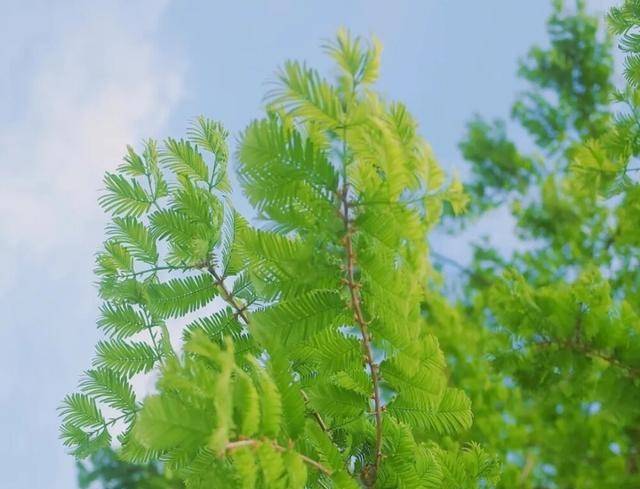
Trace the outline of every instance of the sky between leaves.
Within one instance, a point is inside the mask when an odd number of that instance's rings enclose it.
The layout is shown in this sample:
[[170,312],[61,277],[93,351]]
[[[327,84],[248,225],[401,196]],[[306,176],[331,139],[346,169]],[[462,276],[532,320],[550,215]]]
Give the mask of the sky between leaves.
[[[406,102],[445,168],[464,170],[457,147],[465,123],[475,111],[490,117],[506,115],[514,95],[521,87],[515,78],[516,60],[534,43],[544,42],[544,24],[551,7],[548,0],[366,1],[298,2],[291,0],[245,2],[165,1],[54,2],[30,0],[5,3],[0,20],[0,215],[0,425],[3,484],[12,489],[75,487],[73,462],[58,442],[58,421],[55,410],[64,394],[75,387],[80,372],[88,366],[97,334],[95,323],[98,303],[92,282],[93,254],[101,242],[104,218],[96,202],[103,171],[117,167],[127,143],[137,143],[144,137],[182,136],[188,120],[199,114],[221,120],[235,133],[260,112],[262,97],[274,70],[287,58],[304,59],[321,69],[329,66],[318,47],[342,25],[361,35],[376,34],[384,44],[380,88],[385,95]],[[515,243],[504,215],[496,214],[480,227],[508,250]],[[468,257],[468,244],[436,236],[433,246],[462,261]],[[607,9],[612,0],[590,0],[593,10]]]

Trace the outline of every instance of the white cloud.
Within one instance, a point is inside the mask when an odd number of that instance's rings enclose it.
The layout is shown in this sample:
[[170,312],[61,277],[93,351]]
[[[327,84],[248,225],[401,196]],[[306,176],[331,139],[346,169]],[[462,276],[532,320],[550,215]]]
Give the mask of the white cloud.
[[159,133],[180,96],[182,67],[174,60],[166,59],[157,41],[157,28],[166,3],[150,1],[144,2],[121,2],[55,3],[26,6],[12,12],[15,24],[25,26],[29,10],[49,11],[44,15],[29,18],[27,33],[20,32],[5,16],[6,27],[14,43],[11,50],[0,48],[0,63],[9,69],[9,81],[0,81],[2,100],[10,113],[0,115],[0,249],[5,263],[20,255],[47,261],[52,254],[77,245],[87,245],[87,237],[103,219],[95,201],[104,170],[118,165],[127,143],[137,143],[144,137]]

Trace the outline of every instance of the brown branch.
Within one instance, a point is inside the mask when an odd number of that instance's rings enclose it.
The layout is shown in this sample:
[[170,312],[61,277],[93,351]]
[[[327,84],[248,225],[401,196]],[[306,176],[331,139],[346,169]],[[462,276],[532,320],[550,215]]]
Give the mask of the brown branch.
[[207,264],[207,271],[213,276],[215,284],[218,288],[222,298],[235,310],[235,315],[241,318],[248,327],[249,321],[246,311],[246,306],[239,304],[231,292],[230,293],[224,284],[224,277],[219,276],[212,264]]
[[588,346],[568,341],[569,342],[565,342],[564,346],[575,351],[583,354],[588,357],[601,359],[619,369],[627,372],[627,376],[633,379],[637,379],[640,375],[640,369],[635,368],[624,364],[617,358],[604,352],[590,349]]
[[[625,364],[613,355],[600,350],[593,349],[581,339],[582,329],[582,317],[583,315],[582,306],[580,306],[575,320],[573,336],[571,338],[563,339],[547,337],[539,341],[533,340],[532,344],[536,347],[543,348],[554,346],[566,349],[572,352],[581,354],[587,357],[600,359],[621,370],[626,372],[626,376],[632,380],[636,380],[640,378],[640,368],[633,367]],[[535,318],[527,312],[526,316],[533,321]],[[555,323],[549,324],[556,329],[561,329]]]
[[[225,452],[229,452],[239,448],[246,447],[257,448],[261,445],[266,443],[279,452],[285,452],[287,449],[278,444],[274,441],[264,441],[253,439],[244,439],[227,443],[225,447]],[[305,463],[315,468],[325,474],[329,476],[333,473],[331,470],[317,461],[312,459],[305,455],[298,453],[298,454]]]
[[368,325],[362,310],[362,300],[360,292],[361,284],[355,279],[355,270],[357,266],[353,242],[354,227],[349,214],[350,204],[348,200],[348,184],[345,180],[343,189],[340,195],[342,206],[340,215],[345,227],[345,234],[343,238],[347,261],[345,268],[346,277],[344,281],[349,290],[350,300],[350,306],[354,315],[354,319],[359,327],[361,334],[364,359],[369,368],[373,387],[374,412],[376,429],[375,449],[375,460],[369,471],[363,471],[365,484],[369,487],[373,487],[382,458],[382,415],[383,409],[379,381],[379,375],[378,366],[374,360],[373,350],[371,342],[372,338]]
[[583,355],[587,357],[600,359],[621,370],[625,371],[628,377],[634,380],[640,378],[640,369],[625,365],[624,363],[614,356],[602,351],[593,349],[581,342],[577,342],[571,339],[561,340],[546,339],[546,340],[535,342],[535,346],[542,347],[557,346]]

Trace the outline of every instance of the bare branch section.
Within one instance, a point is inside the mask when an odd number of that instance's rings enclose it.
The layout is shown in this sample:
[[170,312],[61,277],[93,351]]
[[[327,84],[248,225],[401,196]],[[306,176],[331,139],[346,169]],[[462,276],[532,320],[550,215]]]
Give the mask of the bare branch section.
[[361,285],[355,278],[355,271],[357,267],[356,255],[353,244],[353,236],[355,232],[355,228],[350,216],[350,203],[348,199],[348,184],[346,180],[340,195],[342,207],[340,214],[345,228],[345,234],[342,241],[346,251],[345,282],[350,294],[350,307],[353,312],[355,321],[360,329],[363,352],[365,361],[369,368],[372,382],[373,391],[372,396],[374,403],[374,413],[376,429],[376,436],[374,452],[375,456],[374,464],[363,475],[364,482],[369,487],[373,487],[382,458],[382,414],[383,410],[380,387],[378,366],[375,362],[372,345],[372,336],[369,329],[369,323],[365,318],[362,309],[362,299],[360,291]]

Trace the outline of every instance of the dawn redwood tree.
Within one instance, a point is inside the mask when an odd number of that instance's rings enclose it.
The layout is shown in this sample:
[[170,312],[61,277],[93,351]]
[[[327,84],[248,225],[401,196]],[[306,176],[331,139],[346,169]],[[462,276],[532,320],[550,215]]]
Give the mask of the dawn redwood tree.
[[[456,444],[456,434],[469,429],[473,420],[469,398],[449,383],[444,355],[421,310],[424,297],[439,293],[428,285],[437,278],[429,260],[427,233],[438,221],[443,204],[461,212],[467,200],[458,181],[448,183],[405,106],[383,100],[372,87],[379,70],[380,46],[340,32],[326,50],[336,63],[337,77],[332,83],[304,64],[289,61],[281,68],[264,117],[251,123],[240,136],[236,156],[238,181],[256,216],[250,223],[238,213],[229,197],[227,133],[221,124],[199,117],[182,140],[148,141],[140,153],[130,147],[121,167],[105,176],[105,192],[99,202],[112,217],[106,229],[107,239],[97,258],[100,297],[104,300],[98,324],[107,337],[97,345],[93,367],[84,374],[77,392],[66,397],[61,408],[63,442],[82,458],[115,444],[122,460],[137,463],[161,461],[165,470],[190,488],[233,487],[437,488],[488,487],[496,481],[497,463],[475,443]],[[156,391],[144,395],[132,387],[138,376],[156,373]]]
[[[520,63],[519,74],[528,85],[513,105],[512,120],[531,137],[526,151],[509,139],[510,124],[474,118],[460,147],[471,168],[466,184],[470,203],[455,180],[448,185],[403,105],[384,103],[372,88],[379,62],[379,47],[341,33],[327,49],[337,62],[338,76],[333,85],[305,65],[290,62],[281,69],[264,118],[242,132],[236,154],[238,180],[254,211],[250,224],[237,213],[229,199],[227,134],[219,124],[199,118],[182,141],[147,142],[140,155],[131,149],[119,171],[106,175],[102,204],[113,216],[97,268],[104,305],[99,323],[108,338],[98,345],[95,364],[62,407],[64,440],[79,457],[97,452],[81,473],[86,481],[105,481],[105,487],[188,487],[472,487],[588,489],[640,488],[640,321],[639,312],[640,172],[640,1],[628,0],[610,12],[608,26],[625,54],[624,81],[615,83],[611,37],[580,1],[566,5],[556,0],[548,26],[550,46],[533,48]],[[454,234],[500,207],[510,210],[523,246],[508,255],[489,243],[477,242],[471,266],[463,267],[428,247],[426,237],[445,211],[445,224]],[[157,390],[146,396],[131,387],[138,377],[157,374]],[[499,483],[497,463],[472,441],[479,442],[501,460]],[[445,288],[441,274],[431,268],[431,258],[446,275]],[[102,447],[113,445],[121,462]]]
[[[500,243],[476,243],[474,260],[455,283],[460,303],[447,312],[438,296],[427,296],[425,309],[452,367],[452,381],[469,393],[474,410],[474,425],[466,435],[490,448],[503,462],[500,488],[640,488],[640,309],[639,294],[640,196],[638,183],[640,131],[639,105],[640,1],[627,1],[609,13],[609,26],[613,35],[621,35],[619,45],[625,53],[625,79],[614,85],[612,39],[600,22],[586,13],[583,1],[565,5],[557,1],[548,25],[549,46],[533,48],[521,62],[518,73],[528,87],[513,104],[512,120],[530,136],[532,151],[519,148],[508,136],[506,123],[474,118],[460,147],[471,168],[467,187],[471,195],[471,213],[448,222],[454,233],[461,218],[466,226],[473,226],[473,219],[501,206],[510,210],[521,245],[513,254],[500,253]],[[446,271],[453,270],[446,257],[433,253]]]

